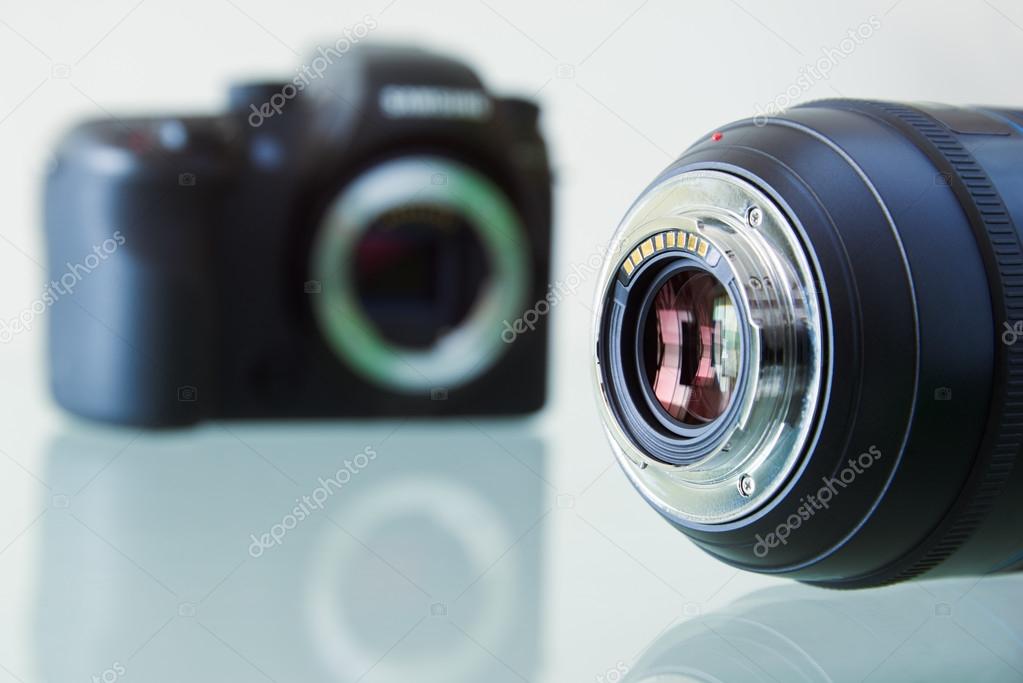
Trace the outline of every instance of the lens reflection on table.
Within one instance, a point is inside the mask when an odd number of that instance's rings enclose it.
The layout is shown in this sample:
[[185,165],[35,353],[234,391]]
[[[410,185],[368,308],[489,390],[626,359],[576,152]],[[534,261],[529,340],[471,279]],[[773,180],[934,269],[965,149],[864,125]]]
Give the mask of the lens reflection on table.
[[1012,575],[980,579],[976,578],[910,583],[894,587],[860,591],[838,592],[797,585],[769,589],[751,594],[722,610],[681,623],[660,637],[630,670],[626,683],[740,682],[745,683],[845,682],[902,683],[907,681],[992,683],[1023,680],[1023,576]]

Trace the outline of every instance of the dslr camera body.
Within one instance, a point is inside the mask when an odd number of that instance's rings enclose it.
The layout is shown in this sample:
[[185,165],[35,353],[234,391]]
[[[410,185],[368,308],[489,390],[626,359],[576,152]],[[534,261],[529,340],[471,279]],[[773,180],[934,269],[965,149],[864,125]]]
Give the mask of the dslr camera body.
[[[545,402],[546,334],[544,323],[510,341],[501,334],[546,293],[551,239],[550,171],[534,103],[492,96],[468,65],[414,48],[359,45],[322,71],[307,70],[288,82],[245,84],[231,88],[229,110],[221,115],[100,120],[76,126],[61,142],[45,193],[45,225],[53,300],[49,350],[54,396],[70,412],[109,422],[157,426],[184,424],[204,419],[510,414],[534,411]],[[74,279],[73,293],[60,283]]]

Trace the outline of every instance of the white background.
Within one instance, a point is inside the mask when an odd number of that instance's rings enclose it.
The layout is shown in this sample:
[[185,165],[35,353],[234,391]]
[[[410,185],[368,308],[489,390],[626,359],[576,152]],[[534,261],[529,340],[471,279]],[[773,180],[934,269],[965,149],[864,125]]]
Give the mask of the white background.
[[[1023,106],[1018,75],[1023,59],[1023,8],[1009,0],[837,2],[687,2],[667,0],[612,2],[517,1],[248,2],[241,0],[106,0],[100,2],[0,2],[0,188],[0,319],[13,319],[42,293],[44,250],[39,221],[41,179],[56,137],[75,121],[108,113],[216,111],[233,79],[292,75],[315,46],[332,44],[343,28],[373,15],[379,26],[371,38],[423,44],[470,60],[493,90],[538,98],[556,173],[555,282],[587,263],[632,200],[651,178],[697,137],[773,102],[841,96]],[[530,533],[538,545],[543,591],[537,598],[542,656],[528,680],[590,681],[620,662],[627,664],[670,624],[777,581],[736,572],[709,559],[661,522],[630,489],[613,462],[596,422],[588,366],[593,275],[553,311],[551,399],[547,410],[525,427],[544,441],[545,464],[540,486],[549,512]],[[38,661],[48,656],[37,632],[45,523],[60,493],[46,477],[48,444],[53,435],[81,429],[48,402],[42,353],[45,315],[36,328],[0,348],[5,390],[0,396],[0,622],[0,682],[42,680]],[[836,64],[826,79],[799,86],[800,72],[873,16],[881,27]],[[234,642],[239,658],[257,661],[259,655]],[[100,670],[86,669],[81,681]]]

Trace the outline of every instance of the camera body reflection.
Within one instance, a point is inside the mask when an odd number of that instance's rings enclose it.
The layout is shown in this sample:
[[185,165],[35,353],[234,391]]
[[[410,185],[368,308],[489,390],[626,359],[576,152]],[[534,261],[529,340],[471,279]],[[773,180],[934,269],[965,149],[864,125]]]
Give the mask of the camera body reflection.
[[55,492],[52,514],[46,514],[37,600],[36,637],[39,672],[48,680],[196,680],[481,681],[519,680],[536,672],[539,646],[540,538],[535,525],[548,507],[541,479],[546,460],[541,441],[497,423],[460,428],[381,422],[359,427],[296,426],[283,429],[215,425],[189,433],[150,433],[84,428],[62,434],[50,444],[47,476]]

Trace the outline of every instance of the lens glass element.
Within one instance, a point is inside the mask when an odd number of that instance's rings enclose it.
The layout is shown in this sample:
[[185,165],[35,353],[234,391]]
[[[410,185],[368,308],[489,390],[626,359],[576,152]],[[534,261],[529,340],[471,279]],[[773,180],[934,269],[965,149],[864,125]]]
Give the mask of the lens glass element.
[[735,391],[740,371],[741,341],[737,308],[727,290],[713,274],[699,269],[689,269],[676,273],[661,286],[652,303],[644,325],[642,360],[647,380],[658,403],[672,417],[687,425],[698,426],[713,421],[725,412]]

